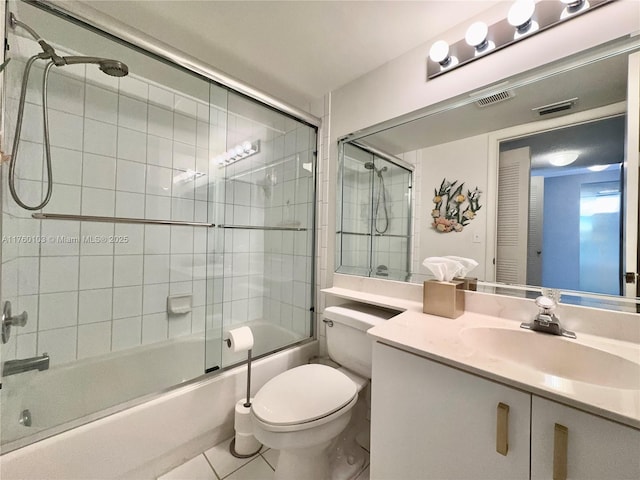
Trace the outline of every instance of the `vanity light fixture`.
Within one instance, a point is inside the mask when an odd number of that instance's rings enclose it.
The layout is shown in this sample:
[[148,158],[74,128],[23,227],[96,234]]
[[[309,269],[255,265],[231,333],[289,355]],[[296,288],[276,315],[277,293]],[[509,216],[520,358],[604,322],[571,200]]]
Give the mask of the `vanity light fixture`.
[[249,157],[259,152],[260,150],[260,140],[253,141],[255,142],[246,141],[231,148],[224,153],[217,156],[213,161],[221,168],[225,167],[235,162]]
[[495,48],[495,42],[488,40],[488,27],[486,23],[478,21],[472,24],[467,30],[465,36],[465,40],[468,45],[475,48],[474,55],[477,56],[485,53]]
[[549,163],[553,166],[557,167],[561,167],[569,165],[575,162],[579,156],[579,152],[573,151],[565,151],[552,154],[548,157]]
[[539,25],[533,18],[536,7],[534,0],[517,0],[510,8],[507,19],[509,24],[514,28],[515,26],[514,39],[518,39],[525,35],[528,35],[539,30]]
[[593,172],[598,172],[606,170],[609,166],[610,165],[605,164],[603,165],[594,165],[587,167],[588,169],[589,170]]
[[560,0],[565,6],[561,14],[560,19],[564,20],[571,16],[576,14],[582,12],[590,7],[590,4],[588,0]]
[[489,25],[481,21],[475,22],[469,26],[463,39],[450,44],[440,39],[431,45],[427,62],[427,79],[432,79],[477,59],[497,51],[538,33],[566,22],[614,1],[614,0],[516,0],[511,4],[505,19]]
[[439,40],[432,45],[430,49],[429,56],[432,61],[436,62],[440,65],[441,69],[449,68],[458,64],[458,58],[450,56],[450,48],[448,43],[443,40]]

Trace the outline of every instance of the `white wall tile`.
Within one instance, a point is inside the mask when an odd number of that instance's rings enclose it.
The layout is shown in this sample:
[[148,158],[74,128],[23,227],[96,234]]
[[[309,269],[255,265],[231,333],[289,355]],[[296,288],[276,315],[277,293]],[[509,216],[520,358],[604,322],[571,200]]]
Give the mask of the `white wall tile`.
[[170,253],[170,227],[165,225],[145,225],[144,250],[145,254],[166,254]]
[[55,182],[65,184],[80,185],[82,180],[82,159],[83,157],[82,152],[58,147],[51,147],[51,158]]
[[143,315],[154,313],[166,312],[166,303],[169,292],[169,287],[168,283],[163,284],[145,285],[143,291]]
[[58,365],[70,362],[76,360],[76,345],[77,331],[76,326],[39,332],[38,337],[38,355],[48,353],[51,366]]
[[117,351],[138,346],[141,344],[141,337],[142,319],[139,315],[138,317],[128,318],[118,320],[114,320],[112,334],[112,350]]
[[152,195],[169,196],[171,195],[172,187],[173,171],[170,169],[151,165],[147,165],[147,178],[146,193]]
[[78,116],[84,116],[84,97],[85,91],[84,82],[52,71],[49,76],[48,83],[48,108],[58,110]]
[[147,344],[154,343],[168,339],[168,322],[166,313],[157,313],[155,314],[144,315],[142,321],[142,343]]
[[119,91],[124,94],[140,100],[147,100],[148,96],[148,91],[149,87],[148,83],[140,80],[130,75],[119,78]]
[[116,242],[114,246],[114,253],[117,255],[142,254],[144,247],[144,225],[116,224],[114,235],[116,238]]
[[174,96],[173,92],[153,85],[149,85],[149,102],[168,109],[173,109],[174,100]]
[[160,166],[171,168],[173,163],[172,140],[153,135],[147,135],[147,163]]
[[122,287],[113,289],[113,318],[116,319],[138,316],[142,314],[143,294],[143,290],[141,286],[137,286],[133,287]]
[[[40,293],[52,293],[78,290],[79,257],[75,256],[67,257],[42,257],[40,260]],[[29,266],[28,270],[32,270],[36,266]]]
[[80,226],[79,222],[71,221],[43,221],[41,227],[41,236],[47,240],[41,244],[41,256],[48,256],[78,255],[80,250]]
[[146,161],[147,138],[146,134],[132,129],[119,127],[118,129],[117,152],[118,159],[122,159],[145,163]]
[[107,89],[108,90],[115,93],[118,90],[119,78],[104,74],[104,73],[94,66],[90,66],[86,71],[86,77],[88,85],[92,85]]
[[197,113],[197,104],[194,100],[178,94],[176,94],[175,97],[174,109],[179,112],[191,117],[196,117]]
[[113,124],[117,123],[118,101],[118,96],[114,91],[94,85],[86,84],[85,107],[85,117]]
[[169,282],[170,272],[170,259],[169,255],[144,255],[144,284],[156,284]]
[[80,255],[113,255],[114,247],[113,239],[114,233],[114,225],[109,223],[87,222],[81,222],[81,242]]
[[124,256],[114,256],[114,287],[141,285],[143,278],[143,255],[128,255]]
[[[48,213],[75,214],[80,213],[80,206],[81,188],[77,186],[58,184],[54,184],[51,200],[43,210]],[[23,197],[23,201],[27,201],[31,199]],[[40,197],[38,197],[37,202],[40,202]]]
[[189,254],[170,255],[170,282],[183,282],[192,279],[193,273],[193,255]]
[[117,173],[116,190],[137,193],[145,193],[146,175],[146,167],[144,164],[132,161],[118,159],[117,164]]
[[112,286],[113,276],[113,257],[109,256],[82,256],[80,259],[80,281],[79,288],[83,290],[104,288]]
[[173,147],[173,166],[174,170],[179,170],[183,171],[190,170],[195,170],[196,149],[194,145],[189,145],[184,143],[174,142]]
[[55,110],[49,110],[50,145],[77,150],[82,150],[83,128],[83,117]]
[[196,121],[193,117],[175,113],[174,116],[174,126],[173,137],[175,141],[187,144],[194,146],[196,143],[196,136],[197,128]]
[[171,226],[171,254],[189,253],[193,253],[194,231],[196,228],[203,229],[198,227],[178,226]]
[[145,203],[145,218],[150,219],[161,219],[165,220],[170,218],[171,212],[171,198],[166,196],[147,195]]
[[78,326],[78,351],[77,353],[78,359],[91,357],[107,353],[111,350],[111,322],[102,322],[91,324]]
[[179,315],[173,315],[168,318],[168,332],[169,338],[174,338],[191,334],[191,311],[190,313]]
[[62,292],[64,293],[46,294],[40,295],[40,314],[38,320],[38,327],[39,331],[49,330],[63,327],[67,327],[76,325],[78,320],[78,292]]
[[167,139],[173,139],[173,113],[169,110],[151,105],[149,105],[148,112],[148,133],[154,135]]
[[82,188],[82,215],[109,216],[113,216],[115,211],[115,192],[112,190],[99,189],[93,188]]
[[113,289],[107,288],[107,289],[85,290],[79,292],[78,317],[79,324],[101,322],[111,320],[112,316]]
[[147,104],[142,101],[136,100],[127,96],[121,95],[119,97],[118,120],[118,125],[142,132],[147,132]]
[[93,153],[105,156],[115,157],[117,149],[117,128],[113,125],[87,118],[84,125],[84,153]]
[[31,333],[29,334],[20,334],[16,336],[16,358],[26,358],[38,355],[37,354],[37,333]]
[[114,189],[116,176],[116,162],[115,158],[87,153],[85,153],[83,157],[82,180],[83,186],[107,189]]
[[194,201],[192,200],[177,198],[172,198],[171,219],[179,221],[193,221],[194,217]]
[[41,181],[43,177],[44,154],[43,145],[39,143],[29,142],[22,140],[20,144],[17,158],[21,161],[16,162],[15,167],[15,172],[16,178]]
[[140,218],[144,218],[145,212],[145,195],[141,193],[134,193],[118,191],[116,194],[116,216],[121,217]]

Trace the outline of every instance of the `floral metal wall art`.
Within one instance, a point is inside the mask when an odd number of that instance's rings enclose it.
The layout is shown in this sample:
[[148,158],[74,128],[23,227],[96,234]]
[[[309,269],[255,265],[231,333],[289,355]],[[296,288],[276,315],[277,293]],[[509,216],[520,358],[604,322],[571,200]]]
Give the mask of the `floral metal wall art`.
[[433,220],[432,226],[436,231],[441,233],[456,232],[461,232],[468,223],[475,218],[478,211],[481,207],[479,202],[481,193],[477,186],[474,190],[467,190],[463,194],[464,182],[458,185],[458,181],[448,182],[445,177],[442,182],[439,189],[434,189],[435,195],[433,199],[435,206],[431,213]]

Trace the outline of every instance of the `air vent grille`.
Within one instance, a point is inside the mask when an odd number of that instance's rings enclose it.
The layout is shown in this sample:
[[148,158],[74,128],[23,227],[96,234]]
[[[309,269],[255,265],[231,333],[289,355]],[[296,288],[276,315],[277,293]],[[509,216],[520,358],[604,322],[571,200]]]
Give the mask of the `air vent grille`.
[[508,100],[516,96],[512,91],[506,90],[493,94],[489,95],[480,99],[475,102],[480,107],[485,107],[504,101]]
[[574,107],[578,99],[577,96],[573,98],[569,99],[538,107],[532,108],[532,111],[536,113],[541,116],[547,115],[559,112],[568,110]]

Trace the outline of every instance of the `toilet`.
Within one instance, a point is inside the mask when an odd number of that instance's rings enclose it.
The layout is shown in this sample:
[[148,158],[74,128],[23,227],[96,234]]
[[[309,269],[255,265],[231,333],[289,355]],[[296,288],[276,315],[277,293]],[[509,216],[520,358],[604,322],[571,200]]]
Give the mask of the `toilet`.
[[352,447],[358,426],[350,423],[359,394],[368,384],[371,377],[371,341],[366,334],[368,329],[383,322],[398,313],[368,305],[355,303],[325,308],[324,313],[328,355],[340,368],[319,364],[307,364],[285,371],[270,380],[255,394],[251,409],[251,417],[255,436],[264,446],[281,451],[275,473],[275,480],[319,480],[336,479],[345,480],[359,473],[362,461]]

